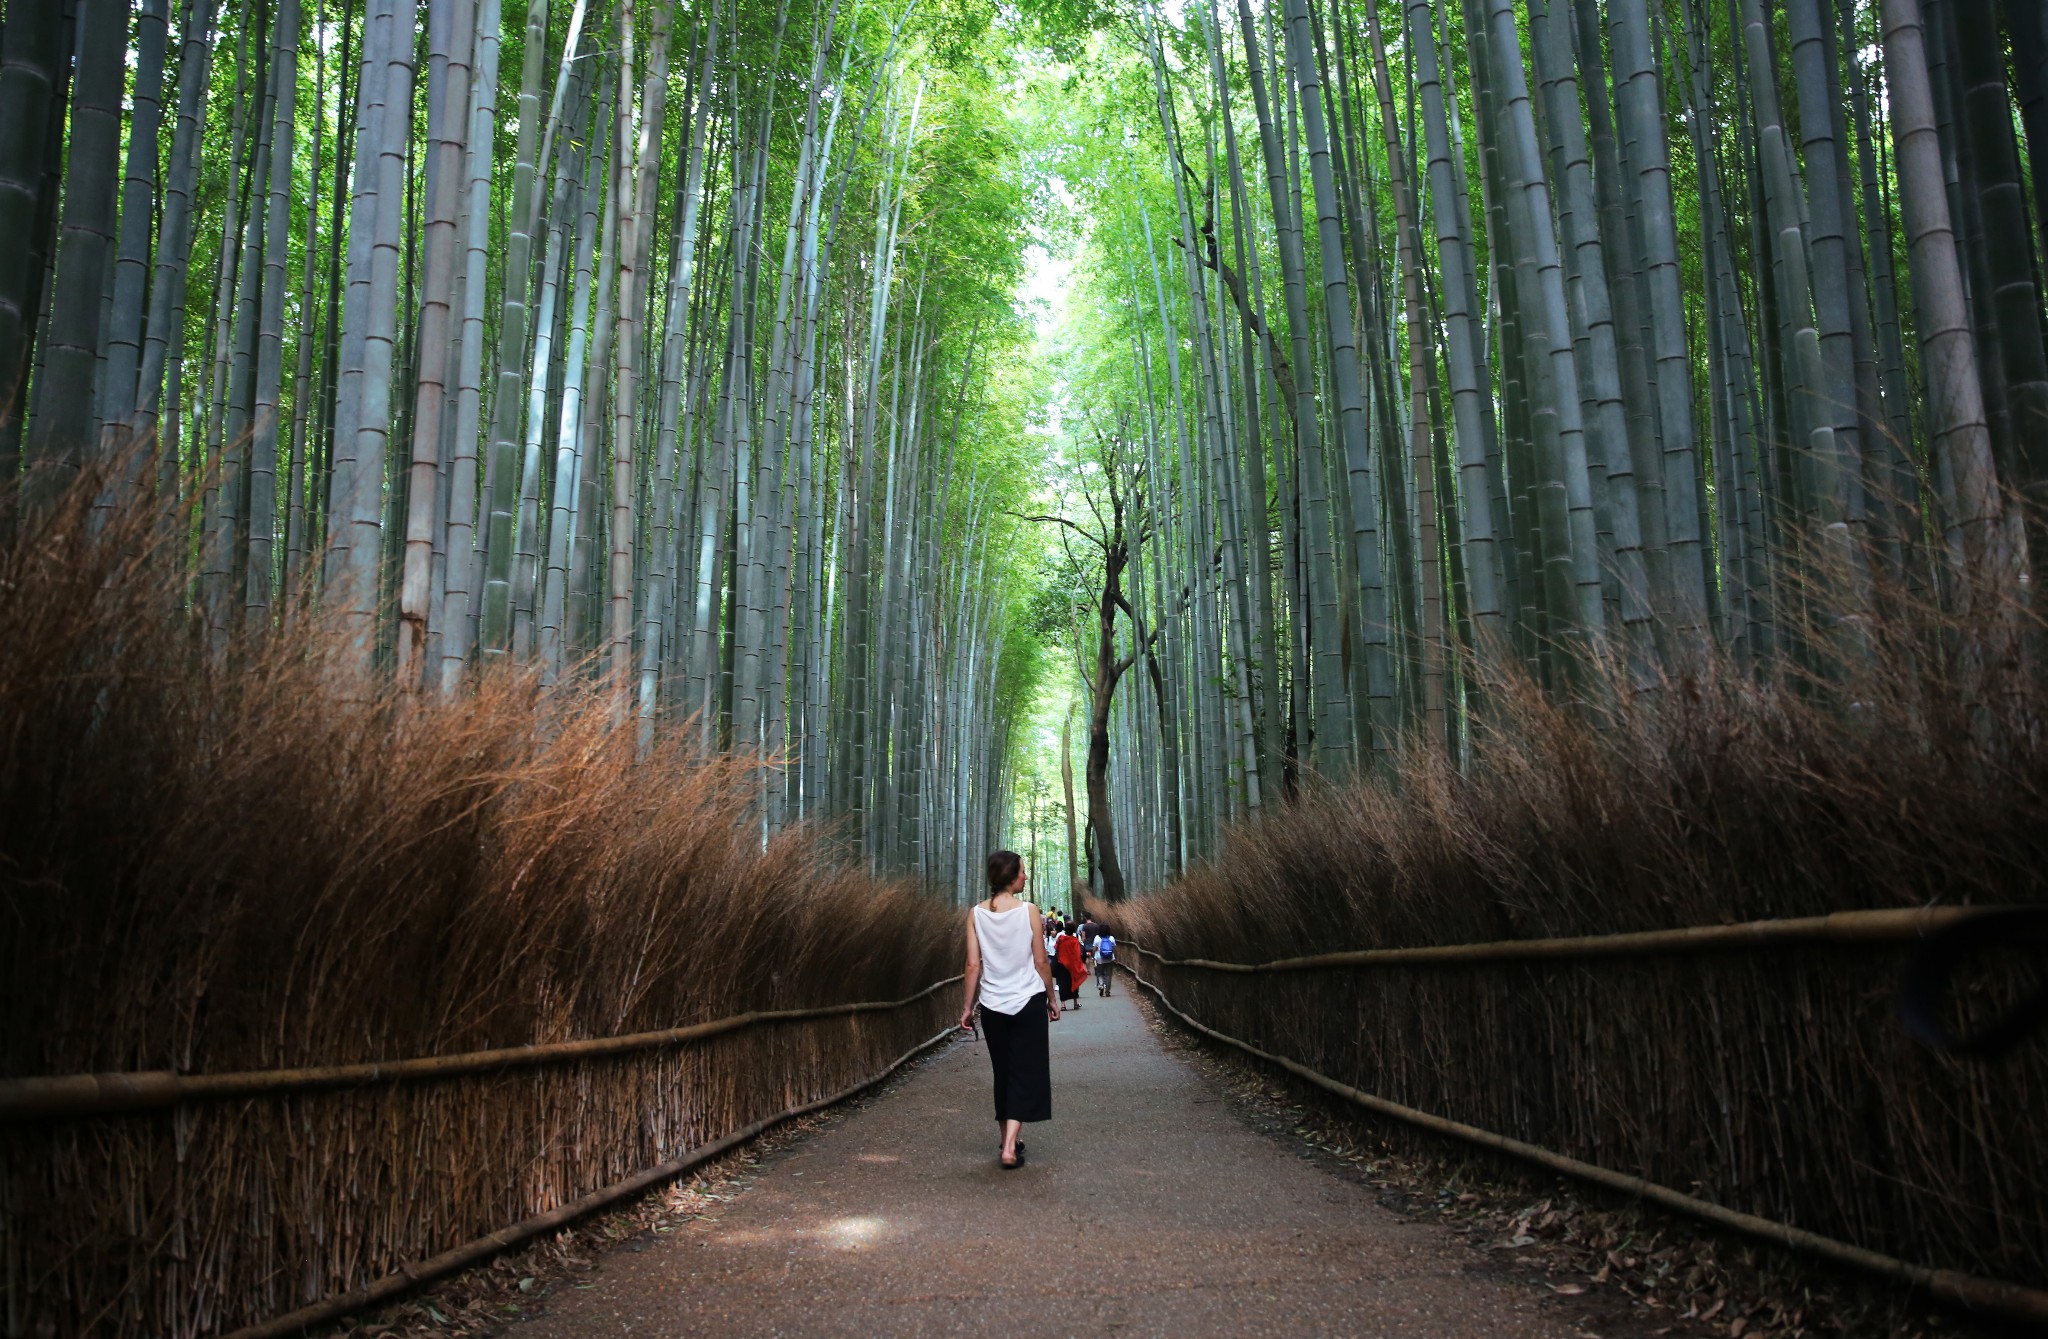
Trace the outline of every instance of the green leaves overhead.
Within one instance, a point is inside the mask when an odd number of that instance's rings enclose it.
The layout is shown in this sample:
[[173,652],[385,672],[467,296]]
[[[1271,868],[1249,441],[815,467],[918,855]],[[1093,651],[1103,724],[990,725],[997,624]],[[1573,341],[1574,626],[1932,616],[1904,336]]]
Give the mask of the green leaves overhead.
[[[1420,747],[1467,766],[1490,706],[1531,682],[1559,704],[1595,713],[1709,672],[1800,679],[1853,699],[1880,652],[1948,665],[1987,704],[1999,674],[2027,671],[2016,639],[2039,518],[2014,502],[2033,493],[2048,340],[2039,280],[2041,159],[2029,115],[2048,55],[2030,9],[1916,0],[1201,0],[1107,14],[1027,7],[1022,32],[1053,31],[1019,94],[1039,230],[1072,275],[1053,348],[1070,455],[1113,441],[1154,514],[1136,563],[1164,574],[1150,620],[1135,606],[1115,622],[1119,654],[1159,657],[1160,679],[1127,686],[1108,712],[1115,839],[1154,878],[1212,850],[1219,827],[1311,779],[1387,768],[1398,749]],[[1932,606],[1970,626],[1950,639],[1874,626]],[[1104,499],[1083,480],[1068,498],[1079,521]]]

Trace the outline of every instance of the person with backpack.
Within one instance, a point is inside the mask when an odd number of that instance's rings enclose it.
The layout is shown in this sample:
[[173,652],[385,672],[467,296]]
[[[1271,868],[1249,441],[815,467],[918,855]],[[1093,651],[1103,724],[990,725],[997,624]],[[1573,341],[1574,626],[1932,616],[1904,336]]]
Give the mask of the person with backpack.
[[965,999],[959,1025],[965,1031],[973,1026],[977,1003],[992,1066],[995,1116],[1000,1129],[999,1165],[1007,1171],[1025,1165],[1022,1123],[1050,1120],[1049,1024],[1062,1016],[1043,944],[1044,924],[1040,911],[1019,897],[1028,879],[1019,854],[999,850],[987,858],[988,897],[973,908],[966,927]]
[[1116,940],[1107,927],[1103,927],[1096,941],[1096,974],[1099,996],[1109,998],[1112,994],[1112,979],[1115,966]]

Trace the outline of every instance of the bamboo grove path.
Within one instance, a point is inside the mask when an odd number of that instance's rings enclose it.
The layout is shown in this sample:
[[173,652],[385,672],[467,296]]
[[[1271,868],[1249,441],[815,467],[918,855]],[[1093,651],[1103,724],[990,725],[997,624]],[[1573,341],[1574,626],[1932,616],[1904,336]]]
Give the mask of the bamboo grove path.
[[1109,1335],[1233,1336],[1331,1334],[1461,1339],[1465,1336],[1568,1336],[1573,1327],[1527,1286],[1485,1276],[1477,1254],[1438,1227],[1404,1220],[1379,1205],[1364,1186],[1326,1171],[1248,1126],[1185,1062],[1168,1052],[1125,994],[1100,1000],[1089,984],[1082,1009],[1053,1027],[1054,1120],[1027,1128],[1028,1166],[1014,1173],[997,1170],[984,1048],[963,1036],[881,1097],[764,1165],[745,1194],[639,1252],[611,1251],[581,1289],[555,1295],[544,1314],[504,1332],[510,1339],[564,1339],[632,1335]]

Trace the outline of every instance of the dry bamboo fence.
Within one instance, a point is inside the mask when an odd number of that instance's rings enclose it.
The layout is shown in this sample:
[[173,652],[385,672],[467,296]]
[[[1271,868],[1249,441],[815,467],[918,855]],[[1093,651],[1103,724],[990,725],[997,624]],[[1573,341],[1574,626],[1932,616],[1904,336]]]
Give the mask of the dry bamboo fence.
[[956,1008],[952,977],[903,1000],[749,1014],[670,1031],[384,1064],[218,1076],[108,1075],[0,1081],[0,1233],[8,1336],[207,1336],[234,1332],[289,1333],[339,1305],[360,1305],[598,1206],[608,1190],[639,1190],[786,1117],[849,1093],[946,1034]]
[[1333,953],[1254,964],[1171,958],[1137,943],[1142,983],[1191,1025],[1383,1115],[1622,1190],[1735,1229],[1907,1280],[1967,1306],[2048,1323],[2048,1049],[2037,1040],[1996,1062],[1963,1061],[1918,1047],[1897,1023],[1894,1000],[1899,968],[1909,943],[1967,910],[1873,912],[1624,935]]

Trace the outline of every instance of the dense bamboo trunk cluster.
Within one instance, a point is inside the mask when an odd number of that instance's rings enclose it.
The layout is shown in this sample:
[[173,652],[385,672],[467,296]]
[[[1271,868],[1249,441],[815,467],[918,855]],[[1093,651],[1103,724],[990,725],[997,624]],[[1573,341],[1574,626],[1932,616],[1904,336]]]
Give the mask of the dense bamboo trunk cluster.
[[159,498],[190,520],[185,581],[212,654],[313,615],[343,629],[337,674],[430,694],[461,694],[492,665],[522,666],[549,682],[599,678],[643,730],[692,730],[702,750],[758,755],[761,827],[838,817],[876,864],[953,880],[1000,823],[1000,768],[1024,680],[1009,595],[1022,482],[991,442],[1009,435],[998,359],[1021,338],[1007,291],[1020,254],[1018,174],[973,43],[935,53],[912,8],[654,0],[12,0],[0,40],[0,466],[27,475],[14,506],[39,508],[86,465],[105,476],[104,508]]
[[[1066,855],[1099,891],[1154,884],[1213,850],[1227,823],[1421,744],[1460,762],[1510,676],[1593,710],[1703,671],[1853,681],[1899,608],[1934,605],[1971,627],[1933,650],[1997,716],[2001,677],[2023,658],[2048,401],[2042,286],[2048,27],[2035,0],[1226,0],[1105,13],[1097,33],[1060,5],[940,13],[827,0],[11,0],[0,26],[0,472],[31,511],[88,471],[105,509],[162,500],[185,518],[188,603],[211,654],[314,618],[341,631],[337,675],[452,697],[497,668],[606,686],[619,719],[758,758],[761,829],[831,819],[877,863],[955,885],[1051,783],[1007,766],[1043,669],[1073,654],[1085,813]],[[1019,302],[1029,201],[1075,206],[1074,357],[1036,383]],[[1047,437],[1088,465],[1046,482]],[[1027,518],[1059,511],[1067,550]]]
[[1098,891],[1156,882],[1213,849],[1219,826],[1290,794],[1304,778],[1387,768],[1396,749],[1422,743],[1462,762],[1498,685],[1517,673],[1588,709],[1704,671],[1850,680],[1871,657],[1872,622],[1912,604],[1968,615],[1972,632],[1936,649],[1992,703],[1994,676],[2024,652],[2010,629],[2027,604],[2048,381],[2041,292],[2048,46],[2039,4],[1933,0],[1226,0],[1196,0],[1172,15],[1145,9],[1086,55],[1104,92],[1069,98],[1069,113],[1122,149],[1080,170],[1092,363],[1070,393],[1094,423],[1120,423],[1121,490],[1150,500],[1130,609],[1089,666],[1134,654],[1159,663],[1098,712],[1115,784],[1088,803],[1115,831],[1082,839],[1127,864],[1093,871]]

